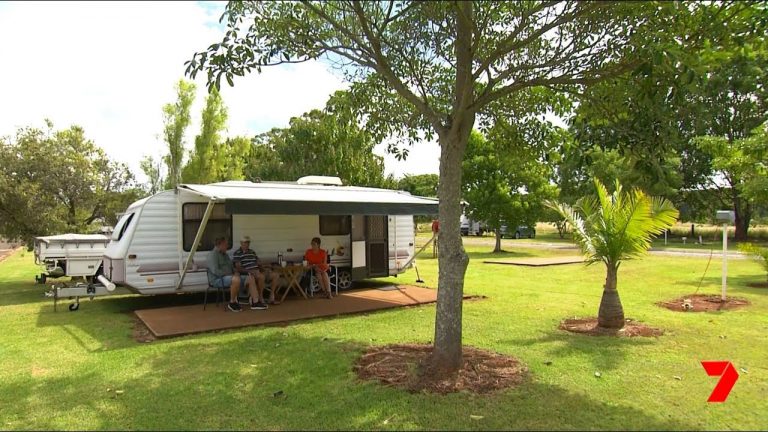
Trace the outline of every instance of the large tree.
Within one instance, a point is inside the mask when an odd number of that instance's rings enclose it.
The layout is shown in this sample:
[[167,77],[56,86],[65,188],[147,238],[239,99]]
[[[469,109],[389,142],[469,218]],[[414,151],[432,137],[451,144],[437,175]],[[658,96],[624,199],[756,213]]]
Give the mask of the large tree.
[[715,193],[724,205],[732,208],[735,214],[735,238],[739,241],[746,241],[755,202],[753,195],[746,193],[744,182],[754,173],[758,163],[765,160],[765,153],[759,150],[761,138],[766,136],[762,126],[768,119],[768,88],[764,85],[768,77],[768,45],[763,34],[763,41],[729,53],[713,54],[709,60],[711,71],[704,77],[702,85],[696,96],[707,122],[701,138],[692,140],[712,161],[710,174],[697,186]]
[[164,183],[162,175],[162,162],[149,155],[145,155],[140,162],[140,167],[143,172],[147,176],[148,182],[145,187],[145,189],[150,195],[154,195],[162,189]]
[[228,28],[222,41],[195,55],[188,63],[188,75],[206,71],[210,87],[218,86],[223,76],[232,86],[233,76],[241,76],[266,66],[303,61],[325,57],[342,68],[360,99],[369,101],[368,110],[362,112],[369,127],[414,138],[436,136],[441,148],[440,161],[439,221],[441,226],[438,297],[432,366],[435,371],[446,372],[457,369],[462,363],[461,333],[463,281],[468,262],[459,231],[461,180],[461,166],[468,139],[477,118],[489,115],[489,106],[530,87],[559,88],[593,83],[636,67],[641,61],[634,55],[638,47],[658,42],[667,26],[686,10],[678,3],[656,2],[628,3],[567,1],[505,2],[419,2],[415,1],[261,2],[229,2],[224,15]]
[[532,119],[518,123],[499,122],[490,130],[488,139],[475,130],[470,137],[463,165],[463,197],[468,203],[467,211],[474,220],[485,221],[489,230],[494,231],[496,238],[494,252],[501,252],[501,226],[506,225],[509,232],[513,232],[518,225],[534,226],[543,215],[545,200],[555,198],[556,187],[549,182],[552,176],[551,168],[543,158],[549,148],[550,136],[554,134],[549,124]]
[[644,55],[650,60],[633,72],[605,81],[582,92],[574,92],[578,107],[570,120],[573,139],[564,142],[562,153],[564,157],[560,170],[562,199],[569,200],[591,190],[591,179],[597,174],[608,186],[614,178],[641,188],[649,193],[673,198],[684,207],[689,218],[703,214],[712,218],[711,205],[719,200],[719,206],[732,207],[738,216],[737,237],[745,236],[751,213],[749,203],[730,187],[724,187],[713,163],[714,155],[691,139],[699,135],[720,136],[730,141],[743,138],[766,118],[765,76],[766,72],[766,33],[768,29],[766,2],[704,2],[686,4],[691,13],[682,16],[679,24],[669,29],[673,42],[651,46]]
[[717,192],[724,204],[733,206],[736,218],[735,223],[735,237],[738,242],[747,240],[747,232],[754,208],[759,204],[768,204],[768,194],[765,189],[768,184],[768,169],[765,162],[768,157],[768,122],[756,128],[751,135],[743,138],[708,136],[698,137],[694,140],[701,149],[712,157],[712,170],[725,185],[719,185],[714,182],[712,192]]
[[419,175],[406,175],[398,181],[397,188],[401,190],[407,191],[413,195],[428,197],[437,197],[439,180],[438,175],[434,174],[423,174]]
[[313,110],[298,117],[290,118],[289,128],[276,128],[261,135],[256,138],[256,146],[250,163],[255,166],[248,171],[255,173],[265,169],[259,175],[262,179],[292,181],[307,175],[327,175],[340,177],[345,184],[364,186],[392,186],[394,182],[384,176],[384,162],[382,157],[374,153],[374,149],[378,143],[372,134],[361,128],[356,119],[348,93],[341,91],[331,97],[323,110]]
[[[202,113],[200,134],[195,137],[194,148],[190,153],[189,160],[182,170],[181,178],[183,183],[207,184],[222,177],[219,173],[227,163],[226,156],[230,153],[221,147],[225,145],[223,134],[227,126],[227,120],[228,116],[227,109],[219,92],[215,89],[207,96],[205,106]],[[243,159],[247,156],[243,155]]]
[[77,126],[57,131],[53,129],[53,124],[47,121],[47,130],[30,127],[19,129],[15,137],[0,140],[0,236],[21,239],[28,242],[35,236],[66,232],[87,232],[95,229],[99,223],[114,223],[115,208],[135,199],[136,195],[132,190],[133,177],[126,165],[110,160],[100,148],[87,138],[83,129]]
[[163,158],[168,168],[168,172],[166,180],[166,188],[171,189],[175,188],[181,181],[181,174],[184,156],[184,134],[191,121],[190,109],[194,100],[196,86],[192,83],[180,79],[176,86],[177,99],[175,103],[166,104],[163,108],[164,130],[164,138],[168,148],[168,153]]

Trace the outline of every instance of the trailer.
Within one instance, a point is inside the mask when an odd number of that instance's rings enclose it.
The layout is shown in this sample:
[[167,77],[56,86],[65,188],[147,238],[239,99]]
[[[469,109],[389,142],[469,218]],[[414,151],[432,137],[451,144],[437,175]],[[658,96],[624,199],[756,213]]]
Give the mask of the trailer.
[[466,215],[462,214],[460,218],[460,232],[462,236],[474,235],[475,236],[482,236],[487,231],[485,222],[476,221],[469,218]]
[[39,237],[34,238],[34,256],[36,265],[45,266],[45,272],[35,276],[36,283],[45,284],[48,278],[54,279],[67,276],[74,277],[94,278],[101,269],[103,255],[110,240],[107,236],[99,234],[68,234]]
[[[415,232],[413,214],[437,214],[438,203],[436,199],[413,196],[408,192],[364,187],[343,186],[337,177],[308,176],[293,182],[264,182],[230,181],[205,185],[182,184],[173,190],[166,190],[131,204],[115,226],[109,243],[104,253],[102,285],[111,284],[112,291],[96,288],[98,295],[111,293],[117,287],[141,295],[200,292],[207,288],[206,260],[216,238],[222,236],[229,240],[231,255],[238,246],[237,239],[245,235],[252,238],[251,246],[264,264],[276,263],[280,253],[286,261],[300,262],[313,237],[321,237],[322,247],[328,251],[331,263],[337,270],[337,283],[340,290],[349,289],[356,280],[399,275],[409,268],[414,257]],[[68,296],[66,288],[57,295]]]

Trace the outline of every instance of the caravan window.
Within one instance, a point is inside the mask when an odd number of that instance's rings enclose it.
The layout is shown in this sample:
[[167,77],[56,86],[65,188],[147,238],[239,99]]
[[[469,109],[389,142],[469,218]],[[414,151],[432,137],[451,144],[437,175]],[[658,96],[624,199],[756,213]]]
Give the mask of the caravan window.
[[118,241],[122,238],[130,224],[135,213],[129,213],[131,214],[126,214],[122,216],[114,230],[112,234],[112,240]]
[[[227,238],[230,246],[232,245],[232,219],[231,215],[226,213],[224,204],[215,204],[210,216],[197,251],[204,251],[212,250],[215,237],[223,236]],[[191,250],[196,235],[208,204],[206,203],[185,203],[182,208],[183,249],[188,252]]]
[[347,215],[338,216],[334,215],[321,215],[319,218],[320,224],[319,231],[322,236],[342,235],[349,235],[351,231],[351,216]]

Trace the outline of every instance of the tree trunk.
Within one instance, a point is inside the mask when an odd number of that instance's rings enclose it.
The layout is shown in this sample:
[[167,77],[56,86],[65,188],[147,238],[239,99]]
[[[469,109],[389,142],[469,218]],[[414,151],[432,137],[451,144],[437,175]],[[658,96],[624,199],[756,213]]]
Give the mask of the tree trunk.
[[494,230],[495,234],[495,246],[493,252],[494,253],[498,253],[502,252],[501,245],[501,231],[499,227]]
[[461,164],[469,133],[458,136],[451,136],[440,139],[441,150],[439,204],[440,245],[438,252],[439,274],[435,326],[434,347],[431,366],[436,374],[445,374],[459,369],[462,364],[462,306],[464,277],[469,260],[464,250],[460,232],[460,218]]
[[456,58],[456,75],[451,114],[447,117],[445,126],[435,125],[441,148],[439,183],[439,221],[440,225],[439,270],[434,346],[430,364],[432,373],[442,376],[458,370],[462,365],[462,309],[464,277],[469,260],[464,250],[460,232],[462,163],[468,140],[475,121],[475,113],[469,108],[474,100],[475,82],[472,74],[474,14],[472,2],[457,2],[456,7],[456,36],[454,47]]
[[743,242],[748,240],[748,230],[751,219],[751,204],[743,201],[738,195],[734,195],[734,203],[735,229],[735,240],[738,242]]
[[625,323],[624,313],[617,288],[617,279],[618,265],[610,263],[605,265],[607,269],[606,280],[598,314],[598,326],[603,328],[618,329],[622,328]]

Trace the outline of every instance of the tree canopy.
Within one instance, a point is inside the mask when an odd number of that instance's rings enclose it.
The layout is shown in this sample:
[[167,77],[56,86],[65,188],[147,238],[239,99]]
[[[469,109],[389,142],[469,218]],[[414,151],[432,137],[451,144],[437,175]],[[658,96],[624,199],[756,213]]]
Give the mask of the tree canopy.
[[554,144],[549,136],[556,133],[548,123],[530,120],[512,124],[499,122],[490,130],[488,140],[479,131],[474,131],[470,137],[463,165],[463,198],[469,203],[466,211],[473,219],[483,221],[496,235],[495,253],[501,251],[501,235],[500,228],[505,225],[514,231],[514,227],[521,225],[533,226],[542,216],[544,209],[544,200],[554,198],[556,194],[556,187],[550,183],[552,176],[551,166],[543,159],[548,152],[548,144]]
[[232,86],[235,78],[265,67],[323,57],[337,65],[354,84],[351,92],[362,102],[359,116],[370,129],[381,135],[404,135],[412,140],[435,135],[441,147],[439,220],[441,226],[440,269],[434,349],[431,366],[442,371],[455,370],[461,363],[461,328],[463,280],[468,262],[459,233],[461,169],[467,142],[476,120],[494,116],[492,106],[531,88],[547,88],[558,91],[591,84],[636,68],[645,62],[640,55],[650,45],[666,42],[668,28],[677,24],[688,7],[680,2],[438,2],[396,1],[373,2],[339,1],[259,2],[229,2],[224,15],[228,27],[221,41],[194,55],[186,67],[190,77],[205,71],[210,87],[218,87],[223,76]]
[[62,130],[54,130],[52,122],[46,121],[47,130],[30,127],[19,129],[14,137],[0,139],[0,236],[31,241],[32,237],[67,232],[91,232],[100,224],[110,225],[116,222],[115,213],[124,210],[127,205],[138,197],[139,193],[133,186],[133,177],[126,165],[110,160],[102,150],[86,137],[84,129],[76,125]]
[[384,176],[384,159],[373,152],[378,143],[369,132],[361,128],[352,114],[354,107],[349,105],[348,93],[341,91],[331,97],[323,110],[316,109],[290,120],[288,128],[275,128],[255,138],[254,151],[245,170],[250,176],[268,180],[294,181],[302,176],[311,175],[339,176],[345,184],[362,186],[385,187],[394,187],[394,180]]
[[165,188],[170,189],[175,188],[181,181],[182,169],[184,161],[184,155],[185,151],[184,138],[186,131],[191,121],[190,109],[194,100],[196,87],[193,83],[181,80],[176,84],[177,99],[175,103],[166,104],[163,108],[164,130],[163,136],[168,147],[168,152],[163,158],[168,168]]

